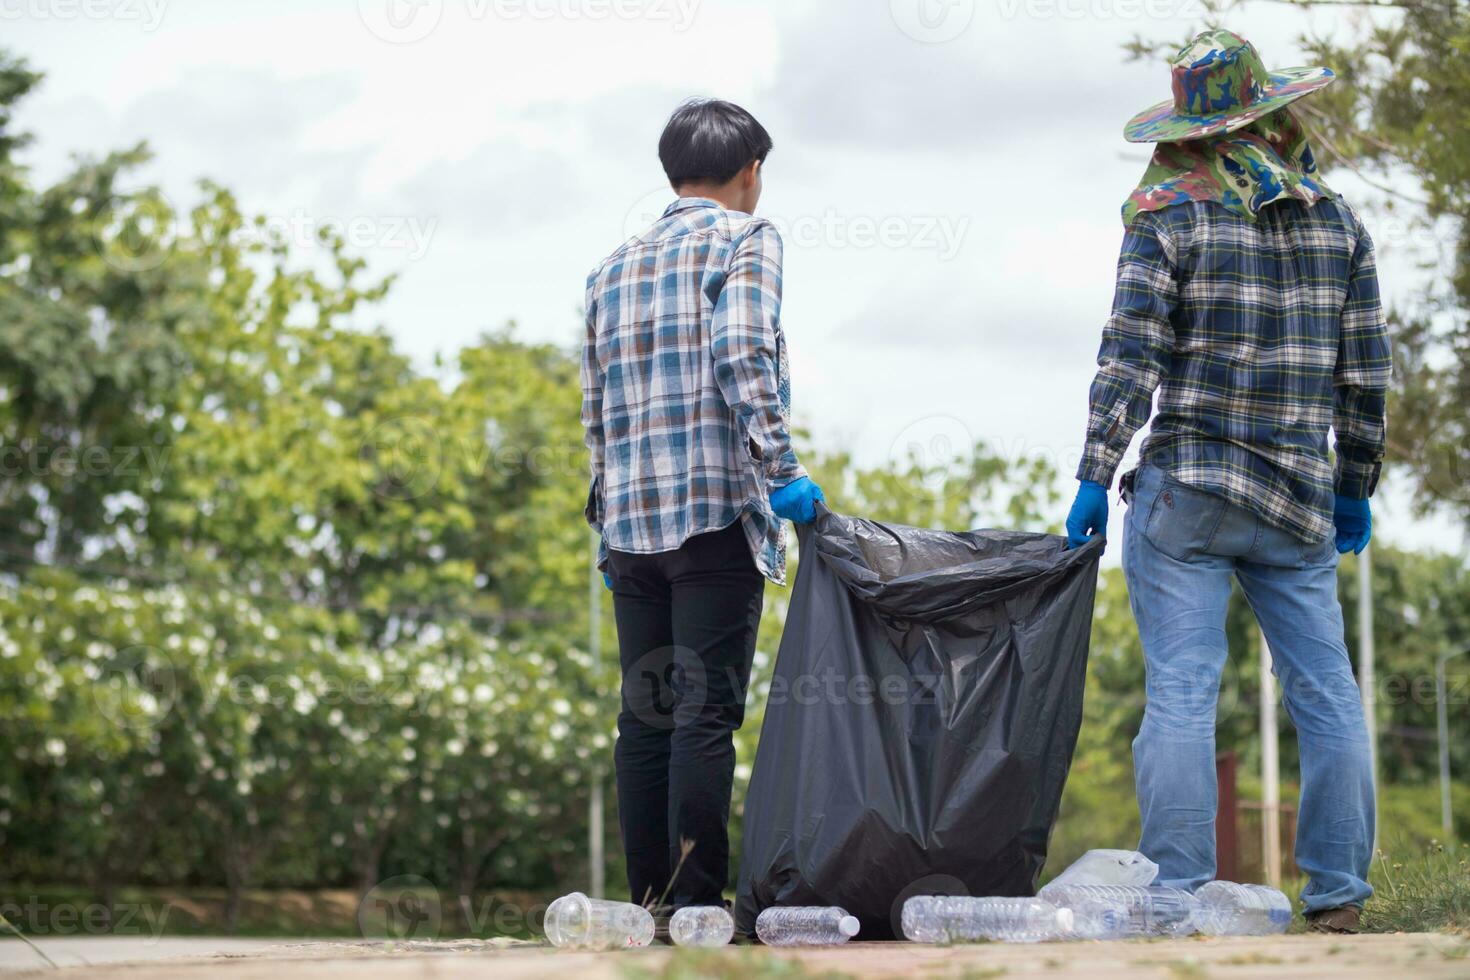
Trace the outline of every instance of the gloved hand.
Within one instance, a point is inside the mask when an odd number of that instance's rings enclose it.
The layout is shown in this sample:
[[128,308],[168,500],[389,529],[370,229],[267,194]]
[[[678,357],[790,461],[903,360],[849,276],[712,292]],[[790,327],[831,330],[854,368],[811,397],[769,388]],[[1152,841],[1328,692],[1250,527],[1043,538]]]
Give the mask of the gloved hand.
[[611,577],[609,573],[604,572],[602,576],[605,586],[609,591],[613,591],[613,585]]
[[815,518],[815,503],[826,499],[820,487],[809,478],[803,477],[771,492],[770,497],[771,507],[778,517],[800,523],[811,523]]
[[1108,513],[1108,491],[1104,486],[1092,480],[1082,480],[1065,524],[1068,536],[1067,549],[1073,549],[1081,546],[1094,536],[1106,536]]
[[1369,499],[1358,499],[1337,495],[1335,499],[1334,518],[1337,551],[1342,555],[1350,551],[1360,555],[1369,543],[1372,533],[1372,519]]

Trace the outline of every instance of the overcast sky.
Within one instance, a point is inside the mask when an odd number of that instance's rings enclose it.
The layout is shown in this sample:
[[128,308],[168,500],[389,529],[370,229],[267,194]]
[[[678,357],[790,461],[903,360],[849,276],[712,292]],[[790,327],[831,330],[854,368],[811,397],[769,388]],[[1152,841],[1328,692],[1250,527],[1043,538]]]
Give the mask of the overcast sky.
[[[991,440],[1008,452],[1049,452],[1069,477],[1080,451],[1087,392],[1122,231],[1118,206],[1142,173],[1147,151],[1122,141],[1123,122],[1170,92],[1164,64],[1126,62],[1120,45],[1134,34],[1180,41],[1201,22],[1199,0],[249,0],[0,0],[0,41],[48,75],[18,121],[38,137],[28,155],[39,180],[55,179],[75,153],[95,154],[146,138],[158,155],[147,175],[181,208],[196,200],[199,177],[221,182],[295,238],[341,223],[375,271],[400,274],[391,298],[369,315],[423,362],[514,319],[523,338],[575,344],[586,271],[670,202],[655,145],[668,112],[689,96],[722,96],[747,106],[774,135],[761,211],[777,221],[787,239],[785,327],[792,350],[796,417],[820,443],[877,463],[901,448]],[[1303,63],[1295,38],[1305,30],[1346,33],[1349,14],[1305,14],[1265,2],[1234,12],[1227,25],[1251,38],[1272,67]],[[1452,540],[1448,521],[1416,522],[1390,497],[1379,530],[1406,545]],[[1415,292],[1410,234],[1378,234],[1389,295]],[[1336,182],[1352,198],[1366,197],[1346,175]]]

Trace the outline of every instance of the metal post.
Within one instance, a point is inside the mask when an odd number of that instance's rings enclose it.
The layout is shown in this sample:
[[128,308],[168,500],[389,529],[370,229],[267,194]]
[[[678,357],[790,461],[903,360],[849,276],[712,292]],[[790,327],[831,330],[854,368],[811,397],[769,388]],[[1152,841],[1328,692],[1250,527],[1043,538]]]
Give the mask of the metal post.
[[1444,843],[1447,848],[1454,849],[1455,841],[1452,806],[1447,701],[1447,662],[1454,657],[1470,652],[1468,648],[1438,657],[1436,661],[1436,703],[1439,771],[1441,798],[1441,817]]
[[1436,662],[1436,702],[1439,770],[1441,797],[1441,817],[1444,842],[1448,848],[1453,846],[1453,824],[1450,779],[1446,682],[1446,667],[1447,657],[1441,655]]
[[[594,759],[591,774],[591,794],[589,804],[588,855],[590,876],[589,895],[594,898],[604,898],[605,886],[603,771],[600,761]],[[589,583],[589,651],[592,662],[594,683],[600,691],[601,649],[602,575],[597,566],[597,559],[600,548],[600,538],[594,534],[592,538]]]
[[[1371,545],[1358,556],[1358,617],[1359,651],[1359,683],[1370,751],[1370,765],[1373,778],[1375,809],[1378,797],[1378,732],[1376,718],[1376,676],[1373,603],[1371,577]],[[1375,819],[1375,838],[1372,845],[1376,854],[1377,848],[1377,823]]]
[[1281,887],[1281,858],[1279,752],[1275,680],[1271,671],[1272,657],[1263,631],[1260,635],[1260,671],[1259,698],[1263,796],[1262,816],[1263,824],[1263,860],[1267,884],[1275,888]]

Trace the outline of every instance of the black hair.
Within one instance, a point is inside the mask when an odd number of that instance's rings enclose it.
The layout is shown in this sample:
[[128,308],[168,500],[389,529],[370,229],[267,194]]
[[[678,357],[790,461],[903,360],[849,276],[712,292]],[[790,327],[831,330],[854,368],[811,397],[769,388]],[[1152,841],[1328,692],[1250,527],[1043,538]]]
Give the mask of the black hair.
[[685,102],[671,116],[659,140],[659,156],[671,185],[675,186],[694,181],[710,181],[721,184],[728,182],[753,161],[764,161],[774,144],[765,128],[746,110],[729,102],[710,99],[698,99]]

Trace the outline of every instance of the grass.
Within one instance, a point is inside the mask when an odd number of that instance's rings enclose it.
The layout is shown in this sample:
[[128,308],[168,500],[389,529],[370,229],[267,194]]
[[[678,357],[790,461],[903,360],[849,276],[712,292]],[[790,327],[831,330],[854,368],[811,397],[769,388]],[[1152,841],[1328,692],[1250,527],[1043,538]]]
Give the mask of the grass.
[[[1470,845],[1462,844],[1455,853],[1436,841],[1432,841],[1415,858],[1402,859],[1409,848],[1405,845],[1395,846],[1396,855],[1378,850],[1368,875],[1375,892],[1364,909],[1361,931],[1376,933],[1411,932],[1444,932],[1470,936]],[[1296,874],[1284,877],[1281,888],[1291,899],[1295,913],[1289,933],[1299,935],[1308,931],[1299,897],[1307,882],[1305,875]]]
[[662,961],[660,968],[650,969],[636,965],[623,967],[623,975],[630,980],[748,980],[852,980],[851,974],[835,971],[813,971],[796,959],[772,956],[767,951],[750,948],[717,950],[689,948],[674,948]]
[[1376,893],[1365,908],[1363,925],[1366,932],[1417,932],[1448,931],[1470,936],[1470,848],[1463,845],[1455,853],[1435,841],[1419,858],[1404,861],[1396,860],[1379,851],[1370,877]]
[[38,946],[30,939],[12,925],[4,915],[0,913],[0,927],[3,927],[4,931],[17,937],[33,950],[37,956],[43,960],[53,969],[58,968],[56,963]]

